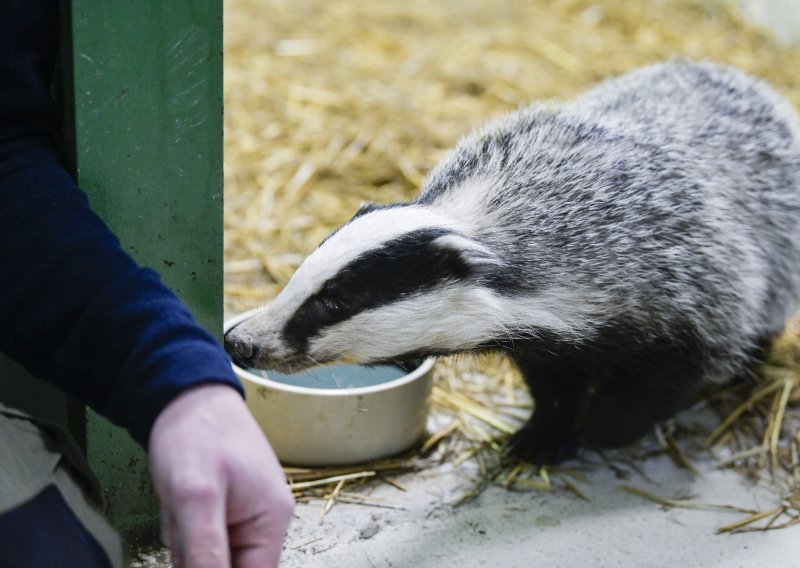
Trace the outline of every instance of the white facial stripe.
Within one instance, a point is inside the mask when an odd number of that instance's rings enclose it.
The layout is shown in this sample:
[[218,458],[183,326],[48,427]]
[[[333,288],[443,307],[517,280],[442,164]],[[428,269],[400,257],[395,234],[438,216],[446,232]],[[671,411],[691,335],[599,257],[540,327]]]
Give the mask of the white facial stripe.
[[364,215],[344,226],[317,249],[309,255],[294,274],[287,285],[269,309],[270,317],[285,322],[309,296],[315,293],[328,280],[354,259],[368,251],[411,231],[432,227],[462,231],[466,228],[450,218],[424,207],[412,205],[375,211]]
[[476,322],[474,310],[475,302],[470,301],[470,291],[458,286],[453,286],[436,294],[417,296],[376,309],[363,312],[324,331],[322,335],[311,342],[310,349],[311,353],[327,353],[357,362],[362,362],[396,356],[416,350],[436,348],[444,350],[457,350],[492,338],[484,322]]
[[391,358],[413,351],[462,351],[502,338],[512,338],[525,331],[533,334],[547,330],[569,337],[587,337],[606,311],[600,297],[593,301],[573,290],[553,289],[532,298],[513,298],[497,295],[488,290],[457,285],[452,285],[427,294],[423,294],[376,309],[363,312],[324,331],[322,335],[311,342],[309,350],[313,357],[340,357],[346,361],[365,362]]

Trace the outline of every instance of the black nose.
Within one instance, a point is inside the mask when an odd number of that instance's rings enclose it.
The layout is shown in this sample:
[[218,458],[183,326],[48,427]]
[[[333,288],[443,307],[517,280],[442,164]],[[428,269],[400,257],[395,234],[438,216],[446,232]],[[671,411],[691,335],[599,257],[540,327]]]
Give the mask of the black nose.
[[224,346],[229,355],[237,362],[244,364],[248,364],[255,357],[257,350],[253,343],[249,342],[234,334],[229,332],[225,334],[224,341]]

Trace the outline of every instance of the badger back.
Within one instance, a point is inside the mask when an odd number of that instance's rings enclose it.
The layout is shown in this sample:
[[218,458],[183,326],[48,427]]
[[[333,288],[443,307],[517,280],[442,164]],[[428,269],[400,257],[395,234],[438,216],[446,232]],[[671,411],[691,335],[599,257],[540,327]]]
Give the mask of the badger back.
[[572,292],[571,299],[598,306],[596,327],[623,323],[640,334],[669,339],[675,330],[689,328],[712,356],[707,373],[722,376],[739,368],[758,342],[777,333],[795,310],[800,289],[800,121],[791,105],[769,86],[732,68],[676,61],[645,68],[606,82],[565,106],[524,108],[468,137],[433,171],[418,204],[461,212],[469,202],[480,201],[484,222],[479,240],[495,243],[506,262],[505,282],[530,294],[552,293],[559,286]]

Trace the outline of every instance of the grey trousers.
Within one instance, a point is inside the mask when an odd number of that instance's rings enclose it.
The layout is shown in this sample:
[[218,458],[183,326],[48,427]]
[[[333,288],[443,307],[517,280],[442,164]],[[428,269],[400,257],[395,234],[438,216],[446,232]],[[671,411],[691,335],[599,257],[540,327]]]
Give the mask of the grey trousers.
[[98,485],[77,445],[68,433],[61,428],[37,422],[25,413],[0,404],[0,515],[11,512],[31,501],[49,487],[55,487],[72,513],[102,548],[115,568],[126,565],[124,548],[121,538],[101,513],[101,493]]

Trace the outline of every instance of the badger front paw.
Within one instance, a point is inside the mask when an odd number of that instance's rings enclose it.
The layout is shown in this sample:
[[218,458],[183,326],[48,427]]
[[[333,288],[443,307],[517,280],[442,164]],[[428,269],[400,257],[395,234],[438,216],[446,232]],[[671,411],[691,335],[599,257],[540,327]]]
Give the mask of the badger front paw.
[[571,432],[556,431],[538,424],[529,422],[509,438],[506,445],[505,452],[507,456],[514,457],[526,462],[537,466],[548,465],[556,465],[574,457],[579,447],[578,438]]

